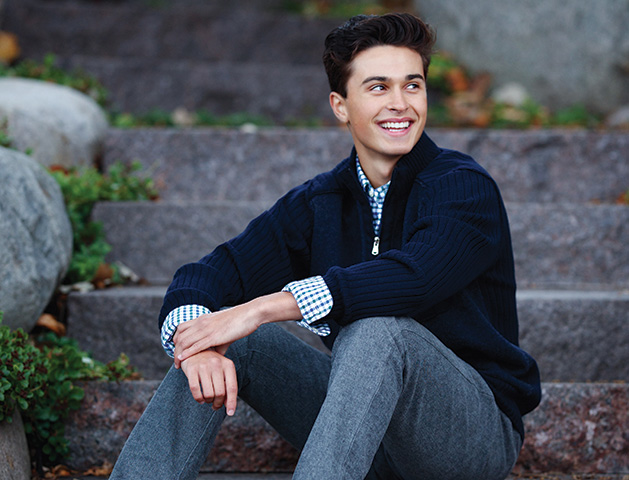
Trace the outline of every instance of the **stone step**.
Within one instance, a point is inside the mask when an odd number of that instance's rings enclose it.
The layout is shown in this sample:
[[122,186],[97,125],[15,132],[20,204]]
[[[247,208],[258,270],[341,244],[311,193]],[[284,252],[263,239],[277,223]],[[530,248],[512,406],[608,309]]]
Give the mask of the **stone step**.
[[[602,474],[589,474],[581,475],[568,473],[566,474],[545,473],[543,474],[534,474],[528,475],[512,474],[507,477],[507,480],[629,480],[629,475],[621,474],[616,475]],[[201,473],[196,480],[289,480],[293,477],[291,473],[273,474],[259,473]],[[94,480],[105,479],[106,477],[83,476],[79,477],[72,477],[76,480]]]
[[[600,474],[587,474],[583,475],[573,474],[565,474],[545,473],[543,474],[536,474],[528,475],[512,474],[507,477],[507,480],[629,480],[629,475],[621,474],[616,475]],[[210,473],[201,473],[197,480],[290,480],[293,474],[232,474]],[[84,477],[86,480],[93,477]]]
[[[106,362],[113,360],[122,352],[129,356],[131,364],[136,367],[145,379],[162,379],[172,364],[172,359],[165,354],[160,343],[157,319],[167,287],[127,287],[93,291],[86,293],[71,293],[68,299],[67,312],[68,336],[77,340],[81,348],[93,354],[94,358]],[[328,351],[317,336],[292,322],[286,322],[281,325],[309,344],[323,351]]]
[[49,2],[38,0],[9,0],[5,8],[3,28],[18,35],[24,57],[38,59],[51,52],[56,55],[58,65],[69,70],[81,70],[99,79],[109,93],[109,110],[140,114],[156,109],[170,111],[183,107],[189,110],[207,110],[216,115],[240,113],[263,116],[279,124],[316,121],[331,124],[335,123],[327,102],[329,91],[321,60],[325,35],[338,24],[338,20],[312,18],[288,13],[273,4],[262,7],[258,1],[239,8],[228,7],[229,2],[169,2],[160,7],[151,7],[141,2],[97,3],[68,0]]
[[[629,473],[629,440],[625,437],[629,427],[629,384],[544,383],[543,388],[543,399],[540,407],[524,418],[527,436],[517,464],[513,471],[513,478],[523,478],[548,473],[592,475],[616,475]],[[114,463],[125,440],[158,385],[157,381],[136,381],[117,384],[91,382],[84,385],[86,393],[82,408],[71,415],[66,424],[66,434],[70,441],[70,457],[67,463],[70,467],[82,469],[105,462]],[[235,416],[226,420],[213,450],[204,466],[203,472],[260,472],[273,473],[292,472],[298,453],[276,434],[262,418],[241,401]]]
[[[343,128],[302,129],[298,128],[262,128],[251,131],[222,128],[172,129],[147,128],[130,130],[109,129],[103,151],[103,163],[106,168],[116,161],[127,163],[136,160],[144,165],[143,174],[152,176],[159,186],[163,200],[185,201],[228,200],[275,200],[290,189],[319,173],[330,169],[349,154],[352,144],[350,134]],[[496,180],[506,201],[517,202],[612,202],[627,189],[629,178],[629,136],[619,132],[600,132],[580,130],[462,130],[429,128],[428,133],[439,146],[463,151],[473,156]]]
[[[520,286],[533,286],[540,288],[580,284],[594,284],[627,285],[629,272],[629,208],[620,205],[507,203],[512,233],[517,278]],[[120,261],[153,284],[168,284],[177,268],[185,263],[196,261],[211,251],[219,244],[240,233],[253,218],[271,205],[269,200],[254,202],[219,201],[208,203],[134,202],[108,202],[96,204],[92,218],[103,223],[107,241],[113,246],[108,259]]]
[[212,62],[182,59],[161,59],[134,57],[116,58],[75,55],[57,60],[60,66],[69,70],[80,69],[98,79],[108,91],[108,110],[143,114],[154,110],[169,111],[182,108],[192,111],[204,110],[218,116],[234,114],[245,114],[261,117],[275,124],[315,124],[331,125],[336,124],[328,103],[329,88],[323,67],[318,66],[252,62],[242,63],[226,60]]
[[76,55],[93,57],[148,58],[158,59],[247,62],[276,64],[287,63],[320,67],[324,38],[341,20],[309,17],[292,13],[282,8],[282,1],[239,1],[236,6],[230,2],[215,0],[193,1],[171,0],[152,6],[147,1],[91,2],[72,0],[5,0],[5,16],[2,27],[18,36],[24,57],[39,58],[50,51],[63,59]]
[[[520,345],[534,356],[539,364],[543,381],[629,381],[629,327],[629,291],[558,291],[520,290],[517,295],[520,324]],[[157,319],[166,287],[125,287],[82,293],[72,293],[68,300],[68,335],[77,340],[81,348],[91,352],[99,360],[106,362],[115,359],[123,351],[146,379],[161,379],[172,363],[160,345]],[[308,343],[325,351],[320,338],[291,322],[285,322],[284,326]]]

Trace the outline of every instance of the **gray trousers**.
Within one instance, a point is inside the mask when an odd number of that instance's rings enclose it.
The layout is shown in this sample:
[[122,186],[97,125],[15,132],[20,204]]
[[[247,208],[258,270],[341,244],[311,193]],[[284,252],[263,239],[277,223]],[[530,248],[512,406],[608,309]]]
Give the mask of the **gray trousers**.
[[[304,343],[277,325],[265,325],[248,337],[234,343],[226,353],[236,366],[240,398],[257,410],[284,438],[302,452],[293,478],[320,480],[354,479],[497,480],[507,477],[518,456],[522,441],[508,419],[498,408],[487,384],[475,370],[455,355],[424,327],[410,318],[381,317],[359,320],[342,329],[335,343],[331,358]],[[110,479],[195,479],[210,449],[225,416],[224,408],[214,412],[210,405],[199,405],[192,398],[183,371],[171,368],[123,448]]]

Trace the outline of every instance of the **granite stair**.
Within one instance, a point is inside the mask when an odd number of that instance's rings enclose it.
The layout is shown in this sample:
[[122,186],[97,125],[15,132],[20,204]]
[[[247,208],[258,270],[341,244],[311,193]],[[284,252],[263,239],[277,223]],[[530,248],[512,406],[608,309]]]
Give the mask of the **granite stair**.
[[113,111],[141,114],[157,108],[167,112],[181,107],[190,110],[207,110],[217,115],[245,112],[252,115],[261,115],[275,122],[288,123],[318,121],[333,123],[327,100],[327,81],[320,63],[324,36],[340,21],[333,19],[310,18],[286,12],[280,0],[265,2],[257,0],[233,3],[210,0],[206,2],[185,0],[153,2],[139,0],[113,1],[57,0],[53,2],[41,0],[6,0],[3,28],[18,35],[24,57],[41,58],[47,53],[54,53],[60,66],[81,70],[98,78],[109,91],[109,106]]
[[[628,208],[612,203],[626,175],[629,143],[624,135],[601,132],[566,131],[466,131],[433,129],[428,132],[440,145],[470,152],[498,181],[509,212],[520,288],[517,295],[522,345],[538,359],[544,384],[544,403],[525,419],[529,435],[514,473],[522,476],[554,472],[587,475],[628,473],[629,444],[626,437],[629,366],[627,323],[629,316]],[[109,394],[92,385],[95,417],[87,417],[87,406],[73,422],[78,434],[88,425],[100,425],[108,402],[120,401],[129,408],[112,408],[127,415],[127,424],[117,422],[102,428],[108,432],[118,428],[118,436],[108,440],[99,433],[99,445],[120,445],[171,361],[162,353],[157,334],[156,318],[167,283],[179,264],[197,259],[237,232],[290,187],[331,166],[350,149],[347,133],[340,129],[172,129],[110,130],[102,162],[106,169],[116,162],[141,161],[142,169],[164,187],[159,202],[101,203],[93,216],[104,223],[109,242],[113,245],[112,260],[119,260],[136,270],[150,285],[74,294],[69,297],[69,334],[90,347],[98,359],[109,360],[125,350],[146,376],[144,381],[121,387],[140,403],[128,400],[124,392]],[[243,404],[236,418],[227,423],[218,449],[205,465],[206,471],[290,471],[296,453]],[[85,450],[98,452],[97,458],[115,458],[115,453],[100,451],[88,443],[93,434],[83,435],[76,459],[91,459]],[[251,451],[230,443],[265,445],[273,452],[252,460]],[[320,339],[292,325],[295,334],[323,350]],[[581,185],[576,169],[592,183]],[[98,326],[105,322],[110,327],[106,336]],[[245,441],[240,421],[247,424]]]
[[[627,474],[627,458],[629,450],[626,440],[629,385],[617,383],[545,383],[543,387],[544,400],[539,408],[524,418],[528,435],[513,474],[524,477],[553,473],[586,475]],[[114,461],[127,436],[158,385],[159,381],[137,381],[119,384],[90,382],[84,385],[86,396],[83,408],[71,417],[66,428],[67,435],[74,439],[69,464],[78,469]],[[252,409],[240,401],[235,417],[227,418],[218,437],[214,448],[203,467],[203,472],[242,473],[286,473],[292,471],[299,454],[275,433]]]

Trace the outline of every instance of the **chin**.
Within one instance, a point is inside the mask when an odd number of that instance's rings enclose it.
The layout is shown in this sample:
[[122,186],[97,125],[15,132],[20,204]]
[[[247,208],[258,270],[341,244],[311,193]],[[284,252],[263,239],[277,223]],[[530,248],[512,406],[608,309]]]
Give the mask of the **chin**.
[[402,156],[408,154],[413,148],[416,143],[415,141],[412,145],[402,146],[396,148],[392,148],[390,151],[390,155],[395,156]]

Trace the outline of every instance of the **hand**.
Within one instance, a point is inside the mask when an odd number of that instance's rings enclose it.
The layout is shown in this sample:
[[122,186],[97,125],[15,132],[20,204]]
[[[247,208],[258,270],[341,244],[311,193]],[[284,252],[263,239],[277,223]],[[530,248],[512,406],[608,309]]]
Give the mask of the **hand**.
[[173,339],[175,345],[174,360],[176,368],[180,368],[181,362],[198,353],[213,347],[223,353],[231,343],[252,333],[258,328],[259,324],[252,313],[249,304],[244,304],[233,308],[203,315],[179,325]]
[[224,404],[228,416],[232,416],[235,412],[237,401],[238,388],[236,372],[233,362],[215,350],[211,349],[196,354],[181,362],[181,367],[188,379],[190,391],[195,400],[200,404],[211,403],[214,410],[219,410]]

